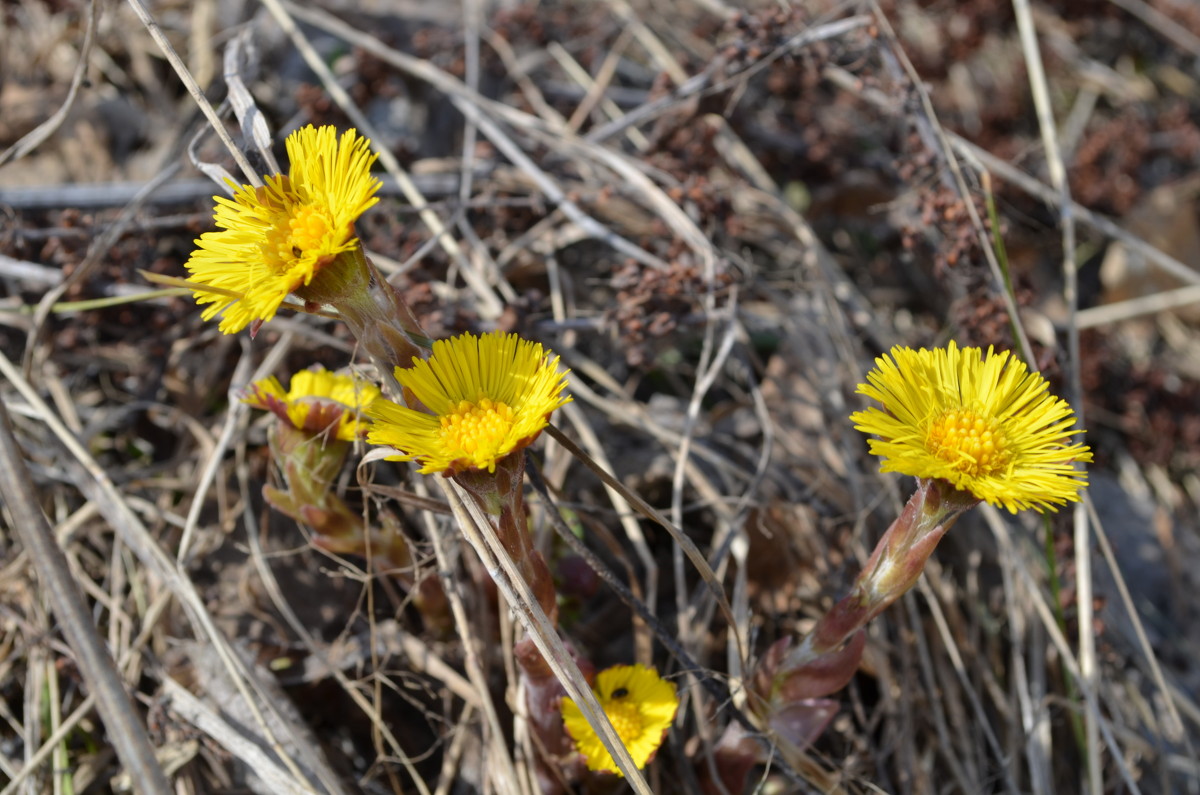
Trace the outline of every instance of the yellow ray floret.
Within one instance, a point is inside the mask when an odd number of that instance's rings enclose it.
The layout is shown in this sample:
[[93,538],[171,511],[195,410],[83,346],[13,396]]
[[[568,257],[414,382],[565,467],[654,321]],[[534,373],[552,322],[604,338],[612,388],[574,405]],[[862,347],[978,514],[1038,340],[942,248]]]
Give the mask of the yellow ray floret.
[[[642,665],[616,665],[597,674],[593,690],[596,697],[638,768],[642,768],[660,746],[674,718],[679,701],[673,684],[659,677],[655,669]],[[568,696],[561,699],[564,725],[590,770],[611,772],[622,775],[614,760],[575,702]]]
[[369,423],[360,416],[361,412],[380,396],[380,390],[374,385],[353,376],[333,373],[318,366],[294,374],[286,392],[275,375],[255,382],[247,390],[243,401],[257,408],[270,411],[293,427],[317,434],[331,433],[336,438],[349,441],[365,433]]
[[368,437],[369,443],[394,447],[402,452],[391,460],[419,461],[422,473],[440,473],[448,476],[470,469],[494,471],[498,461],[530,444],[547,424],[553,411],[572,399],[564,393],[566,377],[558,372],[558,357],[551,360],[541,344],[524,340],[513,334],[494,332],[477,337],[469,333],[435,343],[429,360],[414,359],[412,368],[395,368],[396,378],[430,413],[414,410],[381,398],[367,413],[376,421]]
[[376,156],[369,149],[370,142],[349,129],[338,138],[333,127],[306,127],[291,134],[285,141],[290,162],[289,174],[266,177],[264,187],[243,186],[236,188],[233,198],[216,197],[215,222],[219,231],[204,233],[196,242],[197,247],[186,264],[197,303],[208,304],[201,316],[206,320],[222,313],[220,331],[233,334],[255,321],[269,321],[290,292],[310,283],[319,270],[359,244],[353,228],[357,218],[379,200],[374,195],[382,184],[369,173]]
[[1074,462],[1090,462],[1093,456],[1086,445],[1070,442],[1076,418],[1069,404],[1049,393],[1047,381],[1006,352],[959,347],[952,341],[946,348],[932,350],[897,347],[879,359],[858,392],[882,404],[850,415],[858,430],[881,437],[869,441],[870,452],[882,458],[882,471],[944,480],[980,499],[1015,512],[1029,507],[1041,512],[1078,499],[1080,490],[1087,485],[1086,473],[1074,467]]

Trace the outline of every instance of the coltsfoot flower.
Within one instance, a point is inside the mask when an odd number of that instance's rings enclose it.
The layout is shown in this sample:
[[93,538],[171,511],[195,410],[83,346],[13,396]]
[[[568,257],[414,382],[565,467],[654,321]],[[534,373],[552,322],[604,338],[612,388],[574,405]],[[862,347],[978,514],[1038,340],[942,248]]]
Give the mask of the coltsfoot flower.
[[856,391],[882,404],[850,415],[858,430],[881,437],[869,440],[870,453],[883,458],[882,471],[947,481],[957,489],[1014,513],[1029,508],[1042,512],[1079,499],[1079,491],[1087,485],[1086,473],[1072,465],[1093,460],[1088,446],[1070,441],[1076,419],[1068,402],[1049,394],[1047,381],[1009,353],[977,348],[959,348],[952,340],[946,348],[932,350],[898,347],[876,359],[876,367]]
[[294,374],[286,391],[275,375],[255,382],[248,387],[243,401],[257,408],[270,411],[293,427],[316,434],[330,433],[333,438],[350,441],[365,433],[369,424],[360,413],[380,396],[378,387],[360,378],[331,372],[317,366]]
[[550,359],[542,345],[497,331],[477,337],[469,333],[433,343],[433,352],[427,360],[414,358],[412,368],[395,368],[396,380],[432,413],[418,411],[384,399],[375,402],[367,413],[376,421],[367,439],[372,444],[393,446],[402,452],[389,460],[419,461],[422,474],[436,473],[451,476],[470,469],[495,472],[497,462],[531,444],[547,424],[553,411],[572,399],[563,393],[567,378],[557,370],[559,358]]
[[234,334],[254,322],[271,320],[288,294],[311,283],[321,270],[359,245],[353,225],[358,217],[379,200],[375,195],[382,183],[369,174],[376,157],[369,149],[370,142],[349,129],[338,138],[332,126],[315,128],[310,125],[289,135],[286,142],[290,165],[288,175],[267,176],[261,189],[246,184],[236,189],[233,199],[217,196],[214,219],[219,231],[204,233],[196,242],[197,247],[186,264],[197,304],[208,304],[201,315],[206,321],[221,313],[220,331]]
[[[642,768],[660,746],[674,718],[679,702],[675,686],[660,677],[655,668],[639,665],[616,665],[602,671],[596,676],[593,692],[638,768]],[[561,706],[564,725],[590,770],[611,772],[623,776],[611,755],[571,697],[563,697]]]

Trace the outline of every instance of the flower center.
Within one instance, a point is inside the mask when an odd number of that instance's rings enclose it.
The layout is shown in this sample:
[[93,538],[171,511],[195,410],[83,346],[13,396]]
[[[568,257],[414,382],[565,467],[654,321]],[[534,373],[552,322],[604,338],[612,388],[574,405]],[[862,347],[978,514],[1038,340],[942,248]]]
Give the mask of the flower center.
[[286,269],[307,251],[327,247],[326,239],[332,228],[332,220],[327,208],[311,205],[297,205],[281,214],[271,230],[267,234],[263,249],[268,260],[281,270]]
[[1000,425],[995,419],[967,409],[947,411],[933,421],[926,434],[926,446],[930,453],[942,460],[955,465],[958,470],[972,476],[988,476],[1003,472],[1007,467],[1012,457],[1007,438]]
[[633,741],[640,737],[644,729],[642,717],[636,704],[627,699],[609,700],[604,706],[605,711],[618,735],[627,746]]
[[481,454],[486,454],[498,448],[506,438],[514,423],[514,411],[503,402],[497,402],[485,397],[474,403],[462,400],[453,411],[441,417],[441,440],[448,450],[457,451],[474,458]]

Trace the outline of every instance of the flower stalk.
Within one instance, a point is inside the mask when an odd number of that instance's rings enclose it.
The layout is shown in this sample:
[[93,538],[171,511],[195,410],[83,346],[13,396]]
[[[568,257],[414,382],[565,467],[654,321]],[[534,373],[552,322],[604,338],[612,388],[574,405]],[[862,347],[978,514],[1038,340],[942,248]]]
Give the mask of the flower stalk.
[[[583,764],[575,755],[573,743],[562,720],[561,703],[566,694],[566,690],[531,639],[527,637],[514,644],[514,657],[517,663],[526,697],[526,708],[530,730],[540,753],[535,757],[535,770],[541,792],[545,795],[563,792],[562,778],[576,778],[582,774]],[[594,667],[590,661],[579,656],[574,648],[568,645],[568,651],[585,678],[590,682],[594,676]]]
[[[220,316],[220,330],[228,335],[249,328],[253,336],[293,296],[308,313],[332,306],[378,369],[392,400],[340,401],[329,394],[284,395],[277,382],[255,388],[256,404],[280,417],[270,436],[271,451],[283,474],[284,488],[265,487],[264,496],[273,507],[314,530],[314,544],[331,551],[380,558],[396,570],[411,566],[411,555],[398,528],[384,514],[382,532],[372,529],[336,494],[335,481],[360,430],[359,409],[373,420],[368,441],[396,449],[390,460],[419,461],[421,473],[452,478],[486,520],[553,626],[557,624],[557,592],[548,565],[532,541],[523,499],[524,449],[537,438],[553,411],[571,399],[564,392],[567,381],[543,346],[501,333],[429,343],[413,313],[367,257],[354,225],[361,214],[378,202],[379,180],[372,178],[370,143],[351,129],[338,137],[332,127],[309,127],[288,136],[289,173],[265,177],[261,187],[232,185],[233,198],[216,197],[215,231],[203,234],[187,264],[190,286],[206,320]],[[561,768],[578,765],[563,724],[562,687],[532,641],[517,645],[517,658],[527,689],[534,733]],[[661,703],[646,713],[640,701],[609,693],[618,713],[639,726],[645,716],[671,721],[677,700],[666,714]],[[652,724],[647,735],[635,737],[641,766],[661,741],[666,725]],[[675,690],[655,676],[651,695]],[[420,607],[426,592],[415,594]]]
[[268,435],[270,454],[282,473],[283,487],[263,486],[263,497],[272,507],[312,530],[312,545],[336,554],[351,554],[373,560],[413,592],[413,598],[428,623],[439,628],[446,624],[445,596],[436,577],[414,583],[411,571],[413,562],[409,546],[395,520],[386,513],[378,514],[377,525],[370,526],[337,495],[335,484],[356,439],[366,433],[368,425],[360,416],[361,409],[379,397],[379,389],[360,379],[315,368],[294,374],[286,391],[275,376],[253,383],[243,401],[276,415]]
[[329,439],[278,420],[269,432],[269,449],[283,476],[284,489],[264,485],[263,497],[278,511],[308,526],[315,535],[315,543],[335,551],[353,553],[364,535],[362,519],[334,493],[334,481],[343,466],[351,447],[350,442],[339,439]]
[[899,516],[883,535],[849,593],[830,610],[796,648],[788,652],[781,664],[784,669],[803,667],[839,649],[857,632],[914,586],[924,570],[926,563],[943,536],[959,516],[980,502],[977,498],[955,489],[946,482],[931,479],[918,481],[918,487]]
[[[530,532],[524,502],[524,450],[545,428],[553,411],[571,399],[564,392],[567,380],[541,345],[520,339],[515,335],[496,332],[478,337],[468,334],[435,343],[428,359],[412,358],[412,366],[393,370],[409,405],[380,400],[368,412],[375,422],[367,441],[392,447],[398,452],[388,459],[419,462],[422,474],[437,474],[454,480],[481,513],[553,626],[557,624],[558,602],[554,579]],[[548,756],[560,755],[563,742],[558,700],[560,686],[536,647],[528,640],[518,643],[516,657],[526,691],[532,730]],[[542,775],[541,780],[549,786],[554,777]]]
[[557,625],[557,593],[551,572],[543,556],[533,543],[523,502],[524,455],[517,452],[498,461],[494,473],[478,470],[466,470],[452,477],[487,516],[498,539],[517,567],[542,609],[553,624]]
[[[797,644],[790,636],[776,641],[761,659],[750,681],[750,709],[790,759],[818,737],[836,712],[836,702],[825,697],[843,688],[856,673],[865,647],[865,626],[915,585],[937,545],[959,516],[984,501],[1012,512],[1028,508],[1043,512],[1078,499],[1087,477],[1075,464],[1092,460],[1088,447],[1070,441],[1075,418],[1068,404],[1048,393],[1047,381],[1006,352],[957,347],[952,341],[945,349],[915,351],[899,347],[880,359],[858,391],[881,405],[851,415],[857,429],[879,437],[870,439],[870,451],[883,459],[882,469],[915,476],[918,486],[901,513],[884,534],[851,589]],[[726,733],[716,748],[718,777],[724,786],[741,786],[755,749],[735,733]]]
[[935,547],[957,518],[980,501],[940,480],[922,480],[902,512],[880,539],[867,563],[848,593],[829,611],[797,645],[790,636],[779,639],[759,662],[752,681],[752,709],[784,749],[798,754],[821,733],[836,713],[836,702],[823,697],[841,690],[856,673],[866,644],[865,626],[915,585]]
[[514,335],[496,332],[479,337],[469,334],[434,343],[429,359],[413,357],[411,368],[395,368],[394,374],[415,408],[385,400],[376,401],[367,412],[376,421],[368,436],[369,443],[393,446],[398,451],[388,459],[420,462],[420,472],[453,478],[481,510],[549,618],[554,622],[557,615],[557,594],[548,566],[530,536],[523,500],[524,448],[536,440],[553,411],[571,399],[564,394],[566,378],[557,372],[558,358],[551,359],[539,344],[523,340]]
[[416,319],[397,291],[376,268],[359,245],[339,255],[333,264],[309,285],[295,290],[295,294],[312,306],[330,305],[338,311],[339,316],[382,374],[389,377],[395,367],[427,355],[429,342]]
[[354,228],[359,216],[377,203],[381,182],[369,173],[377,156],[370,152],[370,141],[349,130],[338,137],[332,126],[308,127],[295,131],[286,141],[289,158],[289,173],[266,176],[262,187],[235,184],[233,198],[217,197],[214,218],[217,230],[202,235],[186,265],[196,302],[205,306],[202,316],[206,320],[221,315],[220,330],[228,335],[249,327],[252,334],[273,317],[290,294],[300,299],[311,312],[325,305],[334,306],[387,379],[393,368],[425,354],[425,338],[416,319],[395,290],[368,260]]

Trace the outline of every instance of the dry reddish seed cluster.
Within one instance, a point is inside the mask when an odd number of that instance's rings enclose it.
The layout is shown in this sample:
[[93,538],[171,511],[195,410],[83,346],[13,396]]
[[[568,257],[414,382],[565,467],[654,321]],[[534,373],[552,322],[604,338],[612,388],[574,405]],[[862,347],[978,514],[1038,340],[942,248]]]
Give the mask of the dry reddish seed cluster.
[[293,97],[300,112],[316,126],[321,126],[329,124],[343,124],[344,115],[334,105],[332,100],[322,87],[308,83],[300,83],[293,92]]
[[[908,144],[911,153],[897,158],[894,164],[898,176],[905,184],[926,187],[918,190],[916,214],[900,226],[901,242],[905,249],[919,251],[926,247],[930,248],[936,273],[940,273],[949,267],[982,263],[979,235],[957,190],[944,181],[945,170],[936,154],[925,146],[919,135],[914,132],[909,135]],[[990,223],[984,196],[972,195],[976,211],[990,235]]]
[[1196,154],[1200,149],[1200,128],[1191,117],[1188,106],[1182,101],[1168,102],[1156,115],[1148,115],[1143,107],[1126,107],[1115,117],[1098,119],[1084,137],[1073,159],[1069,173],[1072,194],[1077,200],[1094,209],[1122,215],[1134,208],[1144,191],[1162,181],[1165,175],[1178,174],[1181,166],[1194,166]]
[[[963,330],[959,337],[964,345],[969,345],[985,347],[990,344],[1008,345],[1012,337],[1009,314],[1005,302],[1002,297],[982,288],[970,291],[964,299],[955,303],[951,310],[951,320],[955,328]],[[1018,289],[1016,298],[1019,306],[1029,303],[1030,291]]]
[[709,221],[719,224],[727,224],[733,214],[731,200],[726,189],[714,185],[706,176],[690,176],[683,185],[672,187],[665,192],[674,201],[695,212],[700,220],[701,227],[707,229],[712,225]]
[[544,46],[550,39],[549,33],[559,33],[555,30],[561,20],[547,14],[532,3],[526,3],[498,10],[491,19],[492,30],[511,44],[523,43]]
[[656,165],[684,182],[695,182],[699,175],[718,161],[718,155],[714,147],[715,128],[690,114],[685,118],[674,118],[664,117],[663,123],[656,126],[653,132],[656,149],[651,158]]
[[[1200,472],[1200,415],[1195,410],[1200,403],[1200,383],[1156,364],[1130,364],[1109,341],[1093,333],[1084,333],[1081,375],[1086,414],[1107,419],[1095,428],[1091,435],[1103,434],[1105,426],[1115,425],[1121,431],[1124,444],[1138,463],[1160,466],[1173,473]],[[1093,445],[1103,454],[1104,445]]]
[[[725,27],[735,36],[721,51],[728,65],[728,71],[735,71],[755,63],[782,45],[791,37],[811,24],[810,16],[805,8],[797,5],[790,9],[777,9],[754,13],[742,12],[733,17]],[[814,55],[820,59],[827,55],[827,48],[822,44],[816,44]]]
[[1146,156],[1150,137],[1150,130],[1146,120],[1128,111],[1119,116],[1100,123],[1084,138],[1075,154],[1069,173],[1071,192],[1076,199],[1087,206],[1118,214],[1129,211],[1143,191],[1134,174]]
[[[627,263],[612,277],[612,286],[617,289],[616,306],[606,314],[608,318],[616,327],[628,365],[638,367],[653,365],[656,342],[675,331],[679,326],[700,317],[701,301],[708,288],[704,275],[697,266],[674,260],[665,271],[649,268],[634,262]],[[716,276],[713,288],[719,298],[723,296],[733,277],[721,270]]]

